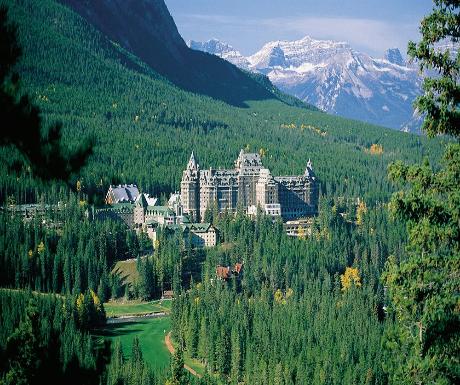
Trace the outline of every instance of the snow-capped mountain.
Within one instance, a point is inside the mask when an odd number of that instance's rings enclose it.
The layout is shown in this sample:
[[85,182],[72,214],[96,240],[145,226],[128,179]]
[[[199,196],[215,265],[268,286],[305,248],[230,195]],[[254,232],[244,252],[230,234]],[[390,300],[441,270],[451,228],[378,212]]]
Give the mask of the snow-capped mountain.
[[406,64],[398,48],[390,48],[385,52],[384,59],[393,64],[395,64],[401,66],[405,66]]
[[216,55],[230,62],[243,69],[248,70],[250,64],[248,60],[238,51],[228,44],[223,43],[216,39],[212,39],[205,42],[200,42],[191,40],[187,41],[187,45],[192,49],[201,51]]
[[396,129],[409,128],[408,122],[414,121],[412,102],[419,93],[421,80],[416,69],[407,66],[397,48],[389,49],[382,60],[354,50],[348,43],[325,40],[315,40],[308,36],[298,41],[274,41],[266,44],[252,56],[245,58],[234,48],[215,40],[204,43],[194,42],[191,48],[202,50],[220,56],[238,66],[267,75],[272,82],[282,90],[318,107],[327,112],[355,119],[362,120]]

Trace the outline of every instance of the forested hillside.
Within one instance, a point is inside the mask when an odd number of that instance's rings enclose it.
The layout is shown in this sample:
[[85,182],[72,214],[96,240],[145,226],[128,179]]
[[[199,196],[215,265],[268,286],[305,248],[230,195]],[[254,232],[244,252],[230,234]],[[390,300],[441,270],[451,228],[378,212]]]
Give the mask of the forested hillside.
[[[7,67],[1,95],[28,95],[41,111],[45,125],[62,122],[62,143],[73,150],[87,137],[94,142],[93,152],[85,166],[68,180],[70,186],[38,176],[22,157],[20,143],[1,142],[0,161],[0,385],[52,383],[126,385],[244,384],[277,385],[423,384],[428,373],[436,384],[458,383],[458,352],[459,158],[459,144],[447,146],[443,167],[440,155],[449,138],[429,139],[324,114],[280,93],[265,77],[253,77],[206,54],[189,54],[162,0],[117,1],[0,0],[0,5],[8,5],[8,19],[17,24],[22,56],[17,66],[19,86]],[[302,174],[310,158],[321,189],[318,212],[295,237],[287,236],[283,223],[260,212],[252,219],[239,208],[235,215],[208,210],[205,216],[219,232],[218,246],[196,249],[179,226],[162,227],[159,222],[156,241],[120,221],[95,217],[91,203],[100,203],[110,183],[135,183],[154,196],[178,190],[182,172],[193,150],[201,167],[231,167],[241,148],[260,153],[263,163],[276,175]],[[149,335],[160,348],[171,337],[176,351],[169,365],[149,366],[143,356],[136,320],[112,329],[111,338],[100,337],[106,321],[104,302],[151,307],[146,301],[161,299],[169,303],[162,308],[163,326]],[[432,100],[417,101],[428,116],[425,126],[429,133],[458,135],[458,104],[443,96],[439,112]],[[459,68],[444,54],[445,77],[438,80],[457,98]],[[113,348],[109,342],[119,333],[133,337],[129,355],[118,341]],[[204,377],[185,375],[184,358],[199,365]],[[127,276],[116,269],[117,262],[129,260],[137,278]],[[387,179],[388,163],[397,160],[390,168],[391,179],[404,183],[390,201],[394,188]],[[25,216],[23,202],[39,202],[34,213]],[[417,55],[423,58],[428,52],[422,44]],[[150,361],[161,355],[150,349]],[[239,266],[227,276],[221,271]],[[16,129],[15,123],[6,122],[10,131]]]
[[249,99],[262,100],[273,98],[272,85],[268,87],[253,77],[249,77],[236,67],[231,65],[227,62],[206,54],[189,49],[181,37],[173,20],[163,0],[102,0],[95,2],[83,2],[76,0],[60,0],[60,2],[68,5],[77,12],[112,41],[116,42],[139,58],[153,69],[173,83],[184,89],[200,94],[209,96],[237,106],[246,106],[245,101]]
[[[385,355],[381,342],[383,331],[392,321],[385,317],[384,307],[386,299],[383,286],[379,279],[384,268],[386,256],[391,253],[397,258],[403,257],[404,226],[398,222],[390,222],[384,210],[372,210],[363,214],[358,225],[344,221],[330,201],[322,201],[319,215],[308,238],[292,239],[284,234],[280,223],[273,224],[268,218],[260,217],[254,222],[244,216],[238,216],[233,220],[225,216],[218,222],[224,239],[232,247],[209,252],[203,268],[203,281],[181,293],[173,303],[173,335],[191,356],[203,361],[209,370],[224,382],[252,384],[385,384],[387,380],[381,365]],[[232,266],[236,263],[244,263],[242,272],[226,281],[216,279],[216,266]]]
[[[378,200],[388,197],[390,187],[386,182],[386,167],[391,160],[402,159],[411,162],[421,160],[425,155],[433,159],[439,152],[439,143],[428,143],[425,138],[396,132],[302,108],[293,107],[276,99],[256,100],[244,100],[248,107],[241,108],[201,95],[183,91],[161,76],[145,63],[122,47],[122,42],[110,40],[70,9],[52,0],[26,0],[19,2],[6,2],[10,7],[10,18],[19,25],[19,35],[23,53],[18,69],[23,92],[27,92],[42,111],[46,123],[63,121],[64,143],[72,148],[85,137],[94,136],[96,143],[94,154],[80,176],[84,191],[100,197],[109,183],[135,182],[144,190],[156,194],[177,189],[183,168],[192,150],[197,154],[202,167],[230,167],[241,148],[264,152],[263,163],[276,174],[298,174],[303,172],[307,160],[311,157],[316,172],[321,182],[322,192],[336,196],[361,197]],[[11,152],[2,147],[1,200],[13,194],[17,202],[37,200],[37,183],[26,176],[18,177],[9,175],[5,165],[12,164]],[[371,151],[372,144],[381,145],[381,151]]]

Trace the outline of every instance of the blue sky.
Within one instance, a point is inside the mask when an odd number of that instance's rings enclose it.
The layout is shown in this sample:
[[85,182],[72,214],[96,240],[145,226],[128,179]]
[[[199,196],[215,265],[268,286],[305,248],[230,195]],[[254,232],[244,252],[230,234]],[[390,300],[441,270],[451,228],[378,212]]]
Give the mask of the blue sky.
[[212,38],[217,38],[230,44],[246,55],[255,53],[264,43],[274,40],[295,40],[307,35],[319,39],[330,39],[349,42],[355,49],[380,57],[387,48],[398,47],[405,56],[408,40],[418,40],[418,28],[421,18],[430,12],[433,4],[431,0],[220,0],[165,0],[183,38],[203,41]]

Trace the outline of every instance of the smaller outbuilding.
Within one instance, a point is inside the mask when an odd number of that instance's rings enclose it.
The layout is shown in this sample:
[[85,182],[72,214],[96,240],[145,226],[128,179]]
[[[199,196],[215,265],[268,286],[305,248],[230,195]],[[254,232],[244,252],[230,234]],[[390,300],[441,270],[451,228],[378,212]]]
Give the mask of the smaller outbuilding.
[[228,281],[231,277],[241,278],[243,269],[243,263],[237,263],[232,267],[228,266],[224,266],[218,265],[216,268],[216,276],[218,280],[224,281]]
[[140,194],[138,188],[135,184],[126,184],[122,185],[110,185],[108,191],[106,195],[105,202],[107,205],[111,205],[121,203],[134,203]]

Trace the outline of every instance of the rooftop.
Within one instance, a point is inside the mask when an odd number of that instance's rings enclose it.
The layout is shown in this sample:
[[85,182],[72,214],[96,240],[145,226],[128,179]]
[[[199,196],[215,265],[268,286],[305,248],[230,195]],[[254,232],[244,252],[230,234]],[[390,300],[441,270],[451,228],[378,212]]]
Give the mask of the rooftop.
[[112,202],[114,204],[118,203],[129,202],[133,203],[137,199],[139,195],[139,191],[136,185],[132,184],[126,184],[122,185],[110,185],[109,189],[109,193],[111,192],[113,197]]

